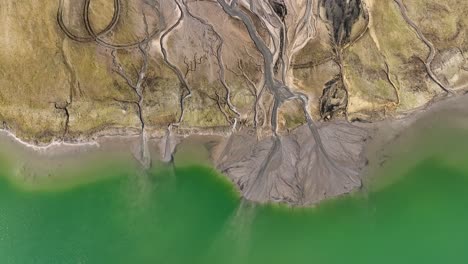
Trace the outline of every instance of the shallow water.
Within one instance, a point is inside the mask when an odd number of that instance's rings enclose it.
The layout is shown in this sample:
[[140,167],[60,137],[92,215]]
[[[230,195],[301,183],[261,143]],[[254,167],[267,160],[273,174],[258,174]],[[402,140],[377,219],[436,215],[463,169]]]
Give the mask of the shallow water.
[[272,205],[253,205],[241,200],[227,180],[210,168],[190,165],[176,168],[158,166],[147,174],[137,172],[124,163],[117,162],[86,170],[69,172],[92,180],[82,182],[71,187],[21,188],[21,181],[11,175],[14,171],[8,163],[0,163],[0,263],[239,263],[467,263],[468,253],[465,249],[468,242],[468,159],[466,155],[465,132],[454,132],[442,142],[434,140],[447,131],[432,129],[431,133],[388,164],[376,172],[382,180],[372,180],[383,184],[370,183],[369,188],[353,195],[326,202],[314,208],[303,209]]

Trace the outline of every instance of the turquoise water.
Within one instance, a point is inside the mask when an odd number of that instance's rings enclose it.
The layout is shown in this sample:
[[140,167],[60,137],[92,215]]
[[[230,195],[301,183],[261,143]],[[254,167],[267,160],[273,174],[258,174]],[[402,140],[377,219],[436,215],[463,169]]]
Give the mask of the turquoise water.
[[[324,203],[314,208],[303,209],[272,205],[253,205],[241,200],[226,179],[207,167],[188,166],[175,169],[158,167],[147,174],[136,173],[117,164],[103,168],[84,172],[83,177],[101,178],[72,187],[39,189],[24,188],[12,179],[7,164],[0,165],[0,196],[0,263],[247,263],[468,263],[468,223],[468,166],[463,162],[450,162],[437,155],[429,155],[404,170],[397,170],[398,164],[383,171],[381,176],[394,179],[378,188],[371,188],[362,192]],[[464,151],[460,147],[458,154],[463,155]]]
[[4,179],[0,185],[0,263],[346,263],[463,263],[468,261],[468,252],[464,250],[468,241],[468,172],[446,167],[433,160],[426,160],[411,170],[397,183],[366,195],[357,195],[328,202],[314,209],[296,209],[277,206],[256,206],[240,201],[228,183],[210,169],[199,167],[154,172],[143,180],[131,175],[123,175],[65,191],[21,191]]

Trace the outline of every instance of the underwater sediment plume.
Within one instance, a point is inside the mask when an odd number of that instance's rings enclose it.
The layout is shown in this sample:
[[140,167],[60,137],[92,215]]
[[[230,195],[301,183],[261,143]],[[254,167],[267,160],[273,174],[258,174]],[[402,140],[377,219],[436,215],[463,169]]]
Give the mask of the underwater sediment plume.
[[186,0],[59,0],[46,2],[5,0],[0,7],[0,125],[6,135],[49,158],[60,153],[71,155],[105,147],[102,142],[116,141],[120,152],[128,152],[140,165],[142,172],[164,164],[177,166],[177,153],[189,142],[199,142],[207,152],[200,155],[190,152],[194,160],[206,160],[233,183],[244,199],[260,203],[276,202],[296,206],[314,205],[324,200],[366,188],[366,179],[382,149],[429,112],[448,101],[459,106],[468,88],[468,20],[465,15],[468,5],[463,1],[353,0],[208,0],[204,1]]

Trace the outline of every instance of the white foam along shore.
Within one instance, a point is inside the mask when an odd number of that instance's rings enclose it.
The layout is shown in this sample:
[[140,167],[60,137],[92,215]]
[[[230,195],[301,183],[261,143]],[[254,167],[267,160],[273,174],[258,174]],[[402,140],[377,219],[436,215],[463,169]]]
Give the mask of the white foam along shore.
[[0,129],[0,134],[7,136],[12,139],[17,143],[29,149],[40,152],[50,150],[54,148],[67,147],[100,147],[100,145],[97,141],[93,140],[86,141],[80,142],[68,142],[61,140],[54,140],[49,143],[45,144],[36,144],[27,142],[18,137],[12,132],[6,129]]
[[[8,129],[0,129],[0,136],[4,136],[10,138],[16,143],[32,151],[40,153],[62,149],[78,150],[84,148],[98,148],[102,147],[102,141],[111,141],[115,139],[123,140],[121,139],[135,140],[139,138],[140,134],[128,130],[116,131],[113,129],[106,130],[94,135],[73,139],[73,141],[69,141],[61,139],[54,139],[50,142],[45,143],[39,142],[30,142],[20,138],[12,131]],[[175,133],[171,131],[171,135],[175,136],[180,139],[176,141],[177,143],[186,138],[192,136],[205,136],[210,137],[212,136],[228,138],[232,133],[231,129],[218,130],[214,129],[190,128],[185,129],[182,129]],[[153,141],[163,140],[167,135],[167,131],[153,130],[155,131],[150,131],[150,139]]]

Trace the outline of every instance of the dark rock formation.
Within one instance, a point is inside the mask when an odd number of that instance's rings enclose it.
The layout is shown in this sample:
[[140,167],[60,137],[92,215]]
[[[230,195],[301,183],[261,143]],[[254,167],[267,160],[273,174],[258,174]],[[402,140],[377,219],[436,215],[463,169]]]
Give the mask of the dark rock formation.
[[351,31],[354,24],[358,19],[361,13],[361,0],[323,0],[322,4],[326,10],[326,18],[329,20],[333,27],[333,40],[337,45],[341,45],[350,41]]

